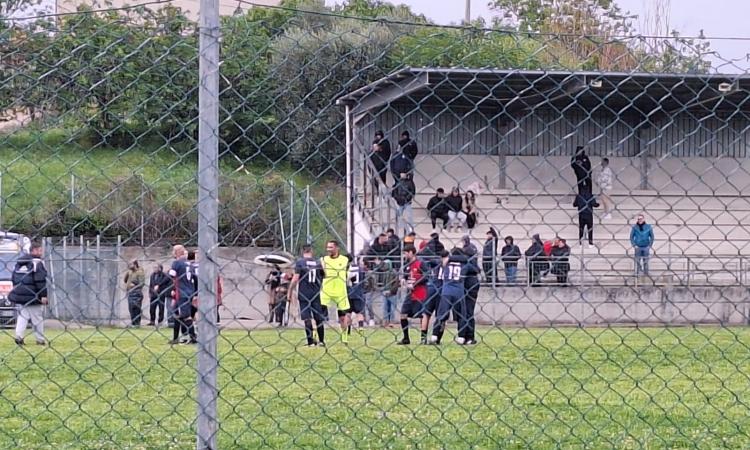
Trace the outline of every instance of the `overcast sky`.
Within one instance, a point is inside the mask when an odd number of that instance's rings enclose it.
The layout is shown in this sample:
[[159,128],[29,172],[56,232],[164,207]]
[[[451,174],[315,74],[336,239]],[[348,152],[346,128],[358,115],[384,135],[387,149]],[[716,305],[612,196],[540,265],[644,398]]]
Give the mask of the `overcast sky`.
[[[714,66],[719,66],[723,60],[737,60],[732,66],[725,65],[719,69],[723,72],[732,73],[747,72],[750,67],[748,56],[750,50],[750,0],[671,0],[671,27],[685,36],[697,36],[702,29],[706,37],[739,37],[747,40],[711,40],[711,47],[720,57],[712,58]],[[402,3],[410,6],[414,12],[420,13],[441,24],[458,23],[464,18],[465,0],[398,0],[391,3]],[[649,6],[655,0],[616,0],[617,4],[624,10],[643,17]],[[488,5],[488,0],[471,0],[472,18],[483,17],[488,19],[494,16]],[[335,0],[327,0],[330,5]]]

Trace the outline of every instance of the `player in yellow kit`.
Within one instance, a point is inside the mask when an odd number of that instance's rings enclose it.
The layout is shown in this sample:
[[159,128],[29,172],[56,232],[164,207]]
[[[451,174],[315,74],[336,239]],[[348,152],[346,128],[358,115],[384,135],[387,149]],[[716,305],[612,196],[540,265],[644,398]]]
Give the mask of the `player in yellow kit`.
[[322,305],[335,304],[337,308],[341,331],[342,342],[348,345],[348,335],[346,331],[351,323],[351,319],[350,315],[351,311],[347,289],[347,280],[350,261],[350,257],[345,255],[341,255],[338,242],[333,240],[327,242],[326,249],[328,255],[320,259],[324,273],[320,296]]

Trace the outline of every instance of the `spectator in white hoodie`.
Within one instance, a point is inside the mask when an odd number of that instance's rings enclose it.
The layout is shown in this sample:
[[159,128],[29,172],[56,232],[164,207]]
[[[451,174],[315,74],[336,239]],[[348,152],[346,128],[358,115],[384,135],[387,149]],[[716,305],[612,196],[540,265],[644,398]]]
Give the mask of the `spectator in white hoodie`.
[[602,168],[598,176],[597,181],[600,188],[600,197],[601,203],[604,209],[604,219],[611,219],[612,217],[611,212],[614,207],[614,204],[610,195],[613,188],[613,173],[609,165],[609,158],[603,158],[602,163]]

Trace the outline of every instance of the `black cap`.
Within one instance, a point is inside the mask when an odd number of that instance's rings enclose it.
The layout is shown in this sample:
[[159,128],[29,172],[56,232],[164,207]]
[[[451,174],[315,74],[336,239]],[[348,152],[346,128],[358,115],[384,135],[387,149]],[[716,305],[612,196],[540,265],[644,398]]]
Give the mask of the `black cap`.
[[429,236],[433,239],[437,239],[439,238],[439,234],[437,233],[433,233]]

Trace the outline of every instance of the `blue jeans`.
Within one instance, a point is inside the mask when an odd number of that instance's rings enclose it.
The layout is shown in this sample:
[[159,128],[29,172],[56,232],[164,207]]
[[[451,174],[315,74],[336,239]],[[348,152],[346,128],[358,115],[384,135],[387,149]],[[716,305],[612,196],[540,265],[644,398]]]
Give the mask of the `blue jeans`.
[[506,282],[509,284],[514,284],[516,283],[517,275],[517,266],[513,266],[509,267],[505,267]]
[[649,269],[648,262],[650,254],[650,247],[636,247],[635,250],[636,275],[641,275],[639,274],[648,275],[649,273]]
[[395,322],[398,297],[398,294],[394,295],[390,295],[387,291],[382,293],[383,299],[383,324]]

